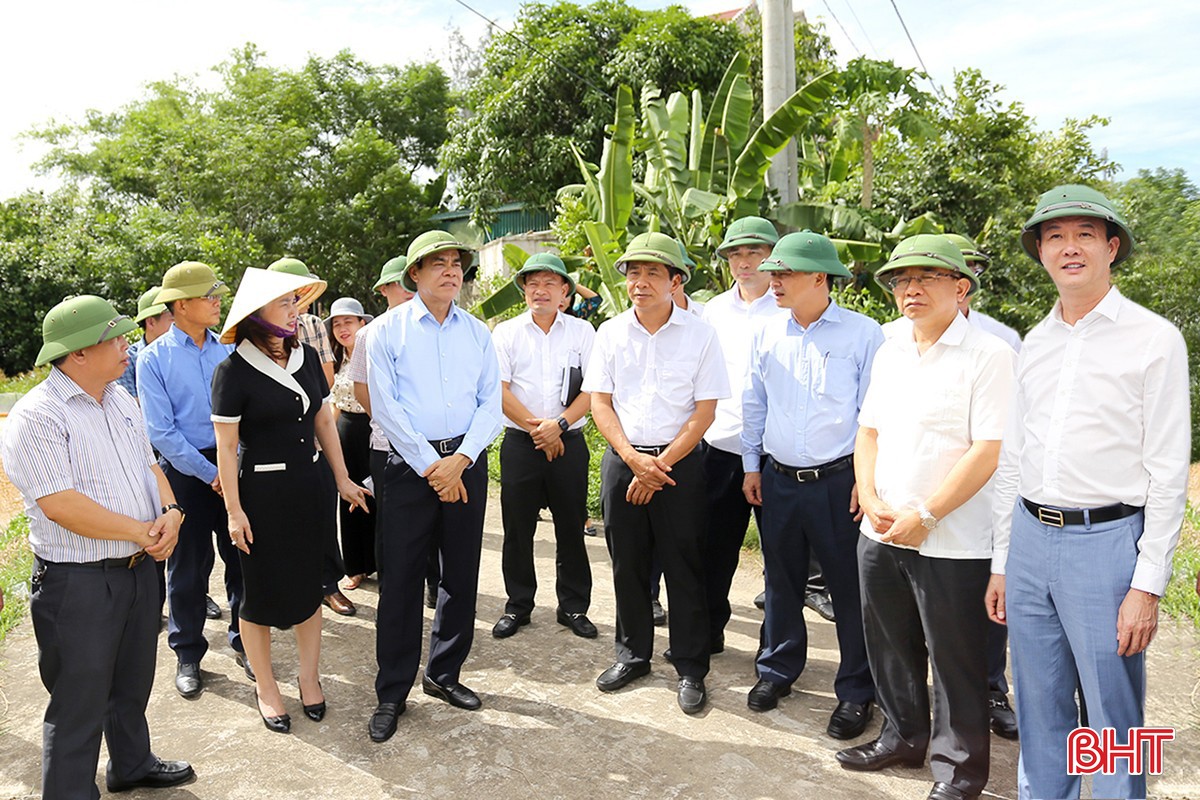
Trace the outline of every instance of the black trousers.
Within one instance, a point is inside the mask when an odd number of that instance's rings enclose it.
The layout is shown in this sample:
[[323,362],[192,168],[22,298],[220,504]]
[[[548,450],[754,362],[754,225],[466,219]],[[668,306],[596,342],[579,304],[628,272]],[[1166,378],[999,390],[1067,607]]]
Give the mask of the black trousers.
[[[386,490],[385,471],[390,452],[371,449],[369,459],[370,473],[374,487],[374,538],[374,561],[376,570],[382,577],[382,558],[380,554],[380,541],[385,529],[384,514],[386,508],[383,499]],[[435,592],[440,579],[440,566],[438,558],[438,538],[435,530],[434,539],[430,547],[426,573],[426,584],[431,594]]]
[[[990,741],[985,644],[987,619],[982,601],[990,575],[990,560],[922,557],[917,551],[885,545],[860,535],[858,549],[867,648],[880,706],[887,719],[880,737],[886,746],[907,756],[928,753],[933,780],[948,783],[968,795],[979,794],[988,781]],[[931,666],[933,683],[932,723],[926,676]]]
[[487,497],[487,459],[484,453],[462,475],[469,502],[442,503],[424,478],[393,452],[385,467],[383,500],[386,527],[378,538],[379,552],[380,595],[377,616],[376,656],[379,671],[375,682],[378,702],[403,703],[412,687],[420,660],[423,619],[423,586],[431,547],[436,547],[441,570],[437,607],[432,626],[426,675],[441,684],[456,683],[473,641],[482,534]]
[[40,677],[51,697],[43,721],[43,798],[99,798],[95,777],[102,734],[109,752],[108,775],[120,781],[141,779],[155,764],[145,713],[154,678],[159,621],[158,588],[155,563],[147,557],[130,570],[125,564],[109,566],[47,563],[35,558],[31,589],[31,616],[38,647]]
[[502,568],[507,596],[506,613],[526,615],[533,610],[537,583],[534,562],[533,542],[540,508],[548,507],[553,517],[556,543],[556,590],[558,607],[568,613],[586,613],[590,606],[592,578],[583,532],[586,521],[587,483],[590,455],[581,431],[570,431],[563,435],[564,454],[549,462],[542,451],[536,450],[532,438],[523,430],[507,428],[500,450],[502,519],[504,529]]
[[722,636],[731,615],[731,608],[728,597],[733,577],[736,572],[751,513],[761,533],[763,527],[761,507],[750,505],[742,491],[744,476],[740,455],[724,451],[704,443],[702,449],[707,492],[708,532],[705,549],[706,593],[709,612],[710,639],[715,640]]
[[[371,513],[366,515],[360,510],[351,511],[348,502],[338,499],[342,557],[346,575],[366,575],[376,571],[375,558],[375,515],[376,501],[369,497],[366,502]],[[361,485],[372,473],[370,462],[370,421],[368,415],[343,412],[338,415],[337,427],[343,455],[349,476],[352,480]]]
[[989,620],[987,625],[986,652],[989,690],[1007,693],[1009,688],[1006,678],[1006,667],[1008,636],[1007,626],[996,623]]
[[318,451],[317,463],[319,480],[317,489],[321,495],[322,516],[317,522],[321,528],[321,537],[323,549],[322,576],[323,594],[328,595],[338,591],[338,582],[346,573],[339,548],[337,531],[338,523],[338,510],[340,501],[332,471],[323,452]]
[[840,661],[833,687],[838,700],[862,704],[874,699],[875,692],[864,639],[857,556],[858,526],[848,508],[854,483],[853,469],[843,469],[817,481],[801,483],[776,471],[768,459],[762,472],[763,518],[761,541],[766,577],[766,596],[762,648],[757,663],[758,676],[776,684],[789,687],[805,669],[807,658],[807,629],[804,617],[804,604],[809,574],[810,552],[816,552],[824,567],[824,573],[835,612]]
[[[223,500],[208,484],[197,478],[181,473],[164,460],[160,463],[177,500],[186,513],[175,550],[167,562],[167,593],[169,602],[168,643],[181,663],[200,663],[209,645],[204,635],[205,615],[205,599],[214,562],[213,537],[216,536],[216,550],[224,564],[224,581],[230,614],[227,638],[234,651],[243,652],[239,629],[239,613],[243,591],[240,561],[228,534],[228,522]],[[206,450],[201,453],[215,464],[215,450]]]
[[628,664],[650,662],[653,646],[653,623],[649,592],[652,559],[656,558],[663,568],[670,607],[669,637],[675,669],[681,677],[703,678],[708,673],[710,640],[703,564],[707,509],[702,456],[698,449],[675,464],[670,475],[677,485],[668,485],[654,495],[648,505],[634,506],[624,498],[634,473],[610,447],[602,457],[602,496],[606,539],[612,563],[616,608],[616,660]]

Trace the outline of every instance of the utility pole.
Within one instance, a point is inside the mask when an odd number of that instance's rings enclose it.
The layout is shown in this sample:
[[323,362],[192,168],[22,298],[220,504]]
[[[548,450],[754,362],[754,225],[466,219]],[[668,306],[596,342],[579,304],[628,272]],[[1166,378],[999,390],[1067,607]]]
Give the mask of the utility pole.
[[[764,119],[782,105],[796,90],[795,68],[794,19],[792,0],[758,0],[761,8],[763,45],[763,107]],[[780,204],[797,201],[797,149],[794,138],[784,150],[774,157],[767,176],[768,185],[778,193]]]

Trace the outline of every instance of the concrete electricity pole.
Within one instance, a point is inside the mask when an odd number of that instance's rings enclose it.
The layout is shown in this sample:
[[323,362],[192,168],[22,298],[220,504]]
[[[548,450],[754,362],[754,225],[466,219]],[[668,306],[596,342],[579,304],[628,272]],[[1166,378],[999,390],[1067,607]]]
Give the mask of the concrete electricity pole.
[[[791,0],[759,0],[762,18],[763,54],[763,110],[765,119],[787,100],[796,90],[794,38],[794,14]],[[784,150],[775,156],[767,175],[768,185],[777,191],[780,204],[797,201],[797,148],[793,139]]]

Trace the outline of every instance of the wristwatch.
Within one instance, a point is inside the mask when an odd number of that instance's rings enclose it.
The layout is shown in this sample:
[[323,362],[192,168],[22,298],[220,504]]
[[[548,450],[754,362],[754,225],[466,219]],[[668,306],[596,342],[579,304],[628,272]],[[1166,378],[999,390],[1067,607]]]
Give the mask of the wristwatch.
[[922,526],[928,531],[934,530],[940,522],[926,507],[924,503],[920,503],[916,509],[920,517]]
[[566,432],[570,429],[570,424],[563,416],[559,416],[556,421],[562,432]]
[[186,514],[182,507],[176,503],[172,503],[161,507],[160,514],[165,515],[168,511],[173,509],[179,511],[181,516],[180,515],[181,522],[185,518]]

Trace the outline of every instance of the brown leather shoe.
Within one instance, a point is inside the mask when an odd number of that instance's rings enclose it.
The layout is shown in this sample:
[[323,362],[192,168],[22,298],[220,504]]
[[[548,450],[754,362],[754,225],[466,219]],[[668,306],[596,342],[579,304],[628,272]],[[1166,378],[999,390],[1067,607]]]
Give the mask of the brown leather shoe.
[[355,615],[357,610],[355,605],[339,590],[329,594],[324,597],[323,604],[339,615],[348,616]]

